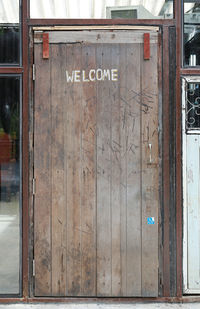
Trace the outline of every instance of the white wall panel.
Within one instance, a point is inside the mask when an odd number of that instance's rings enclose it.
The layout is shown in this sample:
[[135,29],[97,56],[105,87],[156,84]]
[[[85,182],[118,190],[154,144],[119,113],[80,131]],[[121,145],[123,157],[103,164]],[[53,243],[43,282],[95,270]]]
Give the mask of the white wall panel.
[[188,233],[188,288],[193,290],[195,289],[200,290],[200,162],[199,164],[200,156],[200,135],[187,135],[186,140],[187,140],[186,151],[186,171],[187,193],[187,199]]

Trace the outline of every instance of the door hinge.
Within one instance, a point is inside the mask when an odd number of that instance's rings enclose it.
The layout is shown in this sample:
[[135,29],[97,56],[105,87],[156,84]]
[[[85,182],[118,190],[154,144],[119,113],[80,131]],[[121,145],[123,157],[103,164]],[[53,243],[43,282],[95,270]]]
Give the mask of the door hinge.
[[32,180],[32,194],[35,195],[36,191],[36,181],[34,177]]
[[35,64],[33,64],[32,69],[33,81],[35,81],[35,72],[36,74],[35,69]]
[[32,268],[32,272],[34,277],[35,277],[35,260],[33,258]]

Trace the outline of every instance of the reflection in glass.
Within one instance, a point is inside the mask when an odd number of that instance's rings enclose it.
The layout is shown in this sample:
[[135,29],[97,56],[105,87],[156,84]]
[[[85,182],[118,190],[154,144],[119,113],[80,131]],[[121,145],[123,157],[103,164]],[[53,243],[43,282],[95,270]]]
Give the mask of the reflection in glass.
[[187,129],[199,129],[200,127],[200,84],[190,83],[187,86],[187,95],[186,114],[186,125]]
[[184,4],[184,54],[185,52],[184,63],[186,65],[193,66],[200,65],[200,1],[193,1],[189,0],[191,1],[185,1]]
[[108,18],[135,18],[140,19],[173,18],[173,0],[83,0],[30,0],[30,12],[31,18],[95,18],[99,19]]
[[19,267],[20,245],[20,165],[20,118],[20,82],[19,77],[2,77],[0,79],[0,294],[19,294]]
[[0,0],[0,47],[1,45],[0,52],[0,64],[18,64],[19,62],[19,0]]

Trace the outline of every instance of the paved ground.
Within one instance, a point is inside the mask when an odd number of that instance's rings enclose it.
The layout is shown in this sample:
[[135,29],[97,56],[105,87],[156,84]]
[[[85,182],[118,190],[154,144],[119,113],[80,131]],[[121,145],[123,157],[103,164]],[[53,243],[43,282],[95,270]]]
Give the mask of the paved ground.
[[56,309],[108,309],[171,309],[169,308],[178,309],[200,309],[200,303],[186,304],[172,304],[160,303],[156,303],[146,304],[148,303],[140,304],[101,304],[96,303],[92,304],[85,304],[81,303],[83,304],[24,304],[4,305],[0,305],[0,309]]

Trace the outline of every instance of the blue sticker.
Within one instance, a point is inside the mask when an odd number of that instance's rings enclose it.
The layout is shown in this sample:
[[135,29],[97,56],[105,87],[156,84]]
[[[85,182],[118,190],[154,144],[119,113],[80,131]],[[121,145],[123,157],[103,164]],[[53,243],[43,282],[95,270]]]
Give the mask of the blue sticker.
[[148,225],[152,225],[155,224],[155,218],[153,217],[148,217],[147,219],[147,223]]

